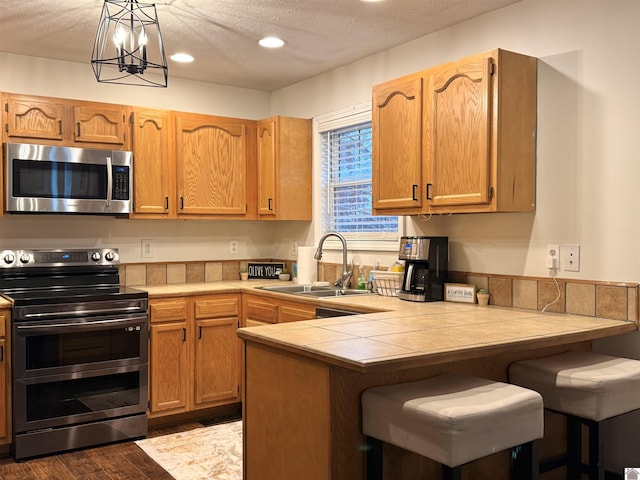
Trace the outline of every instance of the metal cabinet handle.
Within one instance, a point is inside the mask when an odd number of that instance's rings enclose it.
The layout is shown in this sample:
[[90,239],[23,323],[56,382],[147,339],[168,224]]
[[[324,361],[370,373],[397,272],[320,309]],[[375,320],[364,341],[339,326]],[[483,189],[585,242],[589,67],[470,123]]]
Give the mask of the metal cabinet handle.
[[168,196],[165,196],[165,210],[168,210],[169,206],[169,201]]
[[412,200],[416,201],[417,200],[417,190],[418,186],[417,184],[413,184],[412,187]]
[[430,192],[432,184],[430,183],[429,182],[426,186],[426,199],[428,200],[432,200],[431,196],[431,192]]
[[62,135],[62,120],[60,120],[58,121],[59,129],[59,135]]
[[80,122],[77,122],[77,137],[80,138],[81,134],[81,126]]
[[268,210],[271,211],[272,209],[272,198],[268,198]]
[[198,339],[202,339],[202,326],[199,326],[198,337]]
[[183,330],[183,342],[186,342],[186,328],[181,329]]
[[181,196],[180,199],[180,209],[183,210],[184,208],[184,197]]

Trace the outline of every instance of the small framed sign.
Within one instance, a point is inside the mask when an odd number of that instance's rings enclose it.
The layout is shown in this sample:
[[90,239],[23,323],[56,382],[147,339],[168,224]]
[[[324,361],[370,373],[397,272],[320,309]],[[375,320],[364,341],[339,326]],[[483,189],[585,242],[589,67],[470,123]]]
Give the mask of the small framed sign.
[[468,303],[475,303],[476,291],[476,285],[471,284],[445,283],[445,301]]
[[284,263],[248,263],[248,278],[253,279],[278,279],[280,273],[284,267]]

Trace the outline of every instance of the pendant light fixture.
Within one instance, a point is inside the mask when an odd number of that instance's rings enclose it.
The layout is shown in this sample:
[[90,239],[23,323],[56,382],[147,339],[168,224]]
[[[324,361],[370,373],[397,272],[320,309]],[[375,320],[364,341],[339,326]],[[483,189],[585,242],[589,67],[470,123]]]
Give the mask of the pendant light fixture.
[[95,39],[91,63],[98,82],[142,86],[167,87],[168,69],[155,4],[140,3],[136,0],[105,0]]

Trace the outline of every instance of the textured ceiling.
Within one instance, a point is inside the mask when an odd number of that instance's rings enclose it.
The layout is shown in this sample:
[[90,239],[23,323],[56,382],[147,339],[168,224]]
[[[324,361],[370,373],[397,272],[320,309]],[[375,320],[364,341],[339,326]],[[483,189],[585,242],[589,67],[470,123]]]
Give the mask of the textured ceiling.
[[[357,0],[169,0],[156,4],[167,56],[177,52],[189,52],[196,60],[186,66],[169,61],[169,83],[174,76],[233,86],[272,91],[490,11],[515,3],[521,0],[386,0],[379,3],[368,3]],[[102,0],[4,0],[0,9],[0,51],[4,52],[84,63],[89,66],[96,29],[102,8]],[[267,50],[257,45],[257,40],[268,35],[280,36],[287,44],[279,50]]]

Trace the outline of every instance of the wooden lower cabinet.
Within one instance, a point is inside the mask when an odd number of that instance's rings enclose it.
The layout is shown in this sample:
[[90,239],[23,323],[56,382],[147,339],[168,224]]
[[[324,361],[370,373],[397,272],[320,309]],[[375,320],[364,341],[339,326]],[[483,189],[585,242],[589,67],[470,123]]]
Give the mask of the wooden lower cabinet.
[[220,294],[150,300],[150,387],[149,418],[171,415],[240,401],[240,343],[235,332],[239,326],[240,304],[240,294]]
[[11,391],[10,385],[11,379],[11,375],[9,339],[11,311],[6,308],[0,311],[0,444],[7,444],[11,442],[11,403],[10,399]]
[[315,305],[299,302],[282,300],[273,298],[268,298],[257,295],[245,294],[243,297],[243,305],[242,326],[247,327],[280,323],[313,319],[315,318]]

